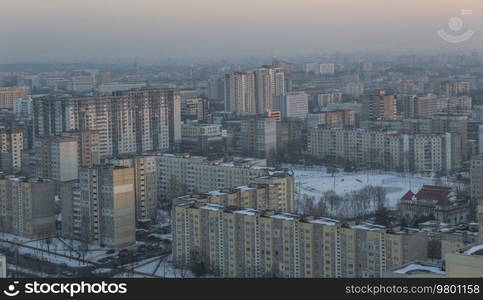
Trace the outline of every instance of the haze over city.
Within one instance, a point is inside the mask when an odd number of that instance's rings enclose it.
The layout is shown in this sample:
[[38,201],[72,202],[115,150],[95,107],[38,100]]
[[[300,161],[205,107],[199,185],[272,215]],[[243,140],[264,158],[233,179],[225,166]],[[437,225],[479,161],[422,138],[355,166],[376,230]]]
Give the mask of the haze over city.
[[[193,296],[192,281],[162,281],[166,278],[228,278],[245,279],[234,281],[203,280],[198,290],[205,295],[260,297],[259,291],[297,295],[312,293],[421,295],[431,294],[478,295],[483,289],[483,71],[483,0],[0,0],[0,262],[0,295],[61,294],[70,299],[80,296],[139,294]],[[315,278],[300,290],[290,281],[262,280],[262,288],[251,288],[254,278]],[[158,279],[133,283],[129,278]]]
[[[255,0],[235,1],[211,0],[200,1],[188,0],[102,0],[4,0],[2,4],[0,23],[0,37],[7,47],[0,47],[0,62],[64,61],[98,59],[153,59],[169,57],[201,57],[264,55],[302,55],[324,52],[382,51],[423,53],[483,49],[483,35],[479,31],[483,24],[483,2],[478,0],[453,1],[449,0],[368,0],[364,1],[344,0],[303,0],[299,1],[277,0],[259,1]],[[465,22],[461,32],[471,28],[476,31],[475,37],[461,45],[448,44],[436,35],[436,30],[448,28],[448,20],[457,15]],[[473,15],[461,16],[460,9],[472,9]]]

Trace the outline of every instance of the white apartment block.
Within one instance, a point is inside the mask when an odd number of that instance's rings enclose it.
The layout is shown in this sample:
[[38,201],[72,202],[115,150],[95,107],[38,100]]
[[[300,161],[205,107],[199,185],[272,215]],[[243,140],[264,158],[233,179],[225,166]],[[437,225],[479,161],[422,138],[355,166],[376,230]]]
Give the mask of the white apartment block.
[[[238,160],[226,162],[210,161],[202,157],[178,156],[169,154],[165,154],[157,157],[159,196],[161,200],[171,200],[182,195],[197,193],[203,193],[215,190],[220,190],[258,183],[275,185],[279,188],[281,202],[290,204],[280,204],[283,211],[294,211],[294,176],[288,171],[283,170],[279,171],[260,165],[258,160]],[[284,198],[289,199],[284,202]]]
[[460,140],[458,134],[447,133],[443,134],[401,134],[396,131],[387,131],[356,129],[339,129],[311,128],[309,135],[308,151],[312,156],[322,159],[327,158],[348,160],[358,164],[371,165],[399,171],[429,172],[440,171],[448,171],[460,167],[462,159]]

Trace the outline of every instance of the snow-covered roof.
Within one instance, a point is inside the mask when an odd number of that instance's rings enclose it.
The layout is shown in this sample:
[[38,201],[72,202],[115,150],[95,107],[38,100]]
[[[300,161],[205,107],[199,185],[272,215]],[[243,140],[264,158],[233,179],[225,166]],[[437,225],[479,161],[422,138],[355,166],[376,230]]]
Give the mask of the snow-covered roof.
[[220,210],[224,207],[221,205],[215,204],[209,203],[200,208],[203,209],[207,210],[218,211]]
[[385,228],[384,226],[373,224],[366,223],[366,224],[355,225],[350,228],[354,229],[358,229],[370,231],[377,231]]
[[248,215],[248,216],[252,216],[256,215],[256,214],[258,211],[254,209],[244,209],[242,210],[233,211],[235,212],[233,213]]
[[253,190],[257,188],[246,186],[239,186],[238,189],[242,191]]
[[326,218],[318,218],[320,219],[316,219],[309,221],[309,223],[318,224],[319,224],[330,226],[336,226],[338,222],[338,221],[332,219]]
[[281,214],[277,214],[270,216],[272,218],[286,220],[293,220],[298,216],[296,215],[285,213],[279,213]]
[[483,252],[483,244],[482,244],[471,247],[464,252],[465,255],[483,255],[483,253],[476,254],[477,252],[481,251]]
[[218,196],[227,194],[225,193],[220,191],[220,190],[216,190],[214,191],[210,191],[206,193],[212,196]]
[[414,263],[415,264],[411,264],[404,266],[404,267],[394,271],[394,273],[402,274],[406,274],[416,272],[421,272],[437,274],[443,275],[447,273],[443,271],[439,268],[435,266],[432,266]]

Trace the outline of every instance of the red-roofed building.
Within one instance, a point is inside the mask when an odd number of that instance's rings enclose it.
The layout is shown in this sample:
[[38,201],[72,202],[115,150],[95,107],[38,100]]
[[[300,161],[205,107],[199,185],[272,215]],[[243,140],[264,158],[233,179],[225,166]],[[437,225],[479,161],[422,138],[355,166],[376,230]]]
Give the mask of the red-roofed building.
[[425,185],[415,194],[411,191],[409,191],[400,199],[399,206],[401,217],[408,222],[413,222],[423,217],[428,217],[432,216],[436,221],[445,223],[454,224],[468,222],[470,214],[469,197],[463,196],[457,196],[451,187]]

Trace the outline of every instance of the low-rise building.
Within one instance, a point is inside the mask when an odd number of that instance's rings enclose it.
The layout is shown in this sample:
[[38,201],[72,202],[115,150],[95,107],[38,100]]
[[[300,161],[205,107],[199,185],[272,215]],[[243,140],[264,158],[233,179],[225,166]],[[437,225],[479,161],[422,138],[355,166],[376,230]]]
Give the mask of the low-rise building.
[[401,199],[399,203],[401,218],[408,222],[412,222],[424,217],[433,217],[437,222],[453,224],[466,223],[470,220],[470,206],[469,197],[462,195],[458,195],[449,187],[424,185],[415,195],[412,191],[408,191]]

